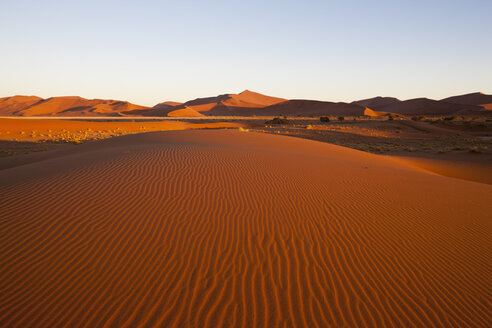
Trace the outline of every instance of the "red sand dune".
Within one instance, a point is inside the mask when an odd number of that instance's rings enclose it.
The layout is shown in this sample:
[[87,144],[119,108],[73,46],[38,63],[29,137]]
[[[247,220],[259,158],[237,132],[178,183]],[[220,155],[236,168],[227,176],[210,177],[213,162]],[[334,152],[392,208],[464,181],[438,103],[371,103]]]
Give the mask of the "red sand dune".
[[353,116],[363,116],[366,108],[358,105],[340,102],[338,103],[321,101],[305,100],[290,100],[264,108],[257,115],[269,116],[276,115],[300,115],[304,116],[315,115]]
[[492,186],[430,174],[394,160],[329,144],[281,136],[220,130],[162,132],[126,136],[78,146],[75,153],[0,171],[0,327],[54,326],[121,327],[149,326],[178,327],[488,327],[492,325],[490,306],[492,299],[490,246]]
[[[204,115],[250,115],[251,109],[263,109],[264,107],[285,101],[285,99],[281,98],[271,97],[247,90],[246,90],[238,94],[225,94],[214,97],[200,98],[186,102],[183,104],[168,108],[169,114],[171,116],[197,116],[196,113]],[[185,108],[187,111],[180,111]],[[175,113],[176,110],[181,110]],[[256,113],[256,110],[252,112]]]
[[[2,99],[0,99],[0,115],[35,116],[110,116],[119,115],[124,112],[147,109],[147,107],[132,104],[125,101],[95,99],[89,100],[84,98],[73,96],[75,97],[54,97],[46,99],[40,99],[36,102],[22,108],[14,112],[7,112],[4,106],[2,106]],[[31,97],[35,98],[39,97]]]
[[221,116],[249,116],[253,115],[262,116],[289,115],[330,115],[353,116],[360,116],[364,115],[365,107],[353,104],[328,102],[308,100],[287,100],[280,98],[269,97],[247,90],[237,95],[226,95],[210,98],[203,98],[188,102],[183,105],[184,107],[206,115]]
[[43,99],[35,96],[14,96],[10,97],[0,98],[0,116],[4,116],[15,115],[19,112],[37,103]]
[[364,115],[366,116],[377,117],[387,115],[391,113],[385,112],[375,111],[369,108],[366,108],[364,111]]
[[184,103],[184,106],[190,107],[198,105],[211,104],[213,103],[217,105],[221,104],[225,106],[236,107],[256,107],[254,108],[264,107],[285,101],[286,99],[268,96],[248,90],[246,90],[238,94],[228,94],[222,95],[215,97],[204,98],[200,98]]
[[204,116],[204,115],[197,111],[190,108],[184,108],[182,109],[174,110],[168,113],[167,116],[176,117],[197,117]]
[[462,111],[476,111],[484,109],[478,106],[457,104],[423,98],[417,98],[403,101],[379,108],[381,111],[406,115],[447,115],[456,113]]
[[167,101],[160,103],[152,107],[155,108],[161,106],[170,106],[172,107],[181,105],[184,103],[172,101]]
[[246,108],[256,107],[258,108],[273,105],[285,101],[286,99],[268,96],[247,90],[246,90],[238,94],[231,94],[229,98],[221,102],[223,105],[231,107],[248,107]]
[[246,90],[239,94],[231,94],[219,96],[215,98],[207,98],[210,100],[200,99],[183,104],[188,108],[206,115],[253,115],[249,113],[263,112],[263,109],[267,106],[286,101],[285,99],[267,96],[247,90]]
[[399,158],[408,163],[410,163],[415,166],[445,176],[458,178],[478,182],[492,184],[491,156],[478,157],[475,161],[471,161],[468,159],[460,159],[458,156],[454,155],[452,159],[441,158],[433,156],[429,158],[425,157],[397,156],[399,157],[391,156],[394,158]]
[[182,105],[183,103],[171,101],[164,101],[166,102],[159,103],[152,107],[154,109],[159,109],[168,110],[173,108],[174,107]]
[[56,97],[45,99],[37,97],[19,96],[0,98],[0,116],[16,115],[21,116],[165,116],[197,116],[201,115],[212,116],[246,116],[255,115],[259,116],[288,115],[296,116],[315,115],[361,116],[367,108],[373,111],[366,111],[370,114],[380,116],[379,110],[382,114],[391,113],[407,115],[490,115],[482,109],[492,109],[492,96],[477,93],[447,98],[440,101],[423,98],[412,99],[403,101],[390,97],[377,97],[352,102],[351,104],[309,100],[291,100],[263,95],[249,90],[245,90],[239,94],[226,94],[213,97],[199,98],[183,103],[168,101],[160,103],[151,108],[137,105],[122,101],[94,99],[90,100],[79,97]]
[[458,96],[450,97],[441,100],[446,102],[459,104],[470,105],[477,105],[485,108],[492,111],[492,95],[487,95],[480,92],[468,94]]
[[377,110],[389,105],[395,104],[401,102],[399,99],[391,97],[385,97],[377,96],[379,97],[370,98],[352,102],[352,104],[354,104],[362,106],[371,108],[373,110]]

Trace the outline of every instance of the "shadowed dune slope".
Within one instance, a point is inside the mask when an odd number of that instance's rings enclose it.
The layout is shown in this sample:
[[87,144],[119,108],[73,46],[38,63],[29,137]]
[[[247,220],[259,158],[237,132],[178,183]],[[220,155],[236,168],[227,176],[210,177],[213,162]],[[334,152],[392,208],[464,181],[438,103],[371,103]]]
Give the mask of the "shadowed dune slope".
[[354,104],[362,106],[371,108],[373,110],[377,110],[382,108],[386,106],[401,102],[399,99],[392,97],[383,97],[380,96],[372,98],[356,101],[353,101],[352,104]]
[[480,92],[468,94],[457,96],[449,97],[441,100],[443,101],[451,103],[470,105],[478,105],[487,109],[492,110],[492,95],[484,94]]
[[23,110],[33,105],[42,100],[42,98],[35,96],[13,96],[11,97],[0,98],[0,116],[5,116],[14,115],[18,112]]
[[390,159],[320,142],[281,136],[220,130],[160,132],[120,137],[80,146],[78,153],[0,171],[0,327],[50,326],[125,327],[145,326],[168,327],[402,327],[487,327],[492,325],[491,296],[490,218],[492,186],[430,174]]
[[336,103],[332,102],[305,100],[290,100],[270,106],[269,106],[261,110],[261,111],[258,115],[270,116],[273,115],[313,115],[358,116],[364,115],[365,107],[359,105],[340,102]]
[[180,102],[169,101],[165,101],[165,102],[160,103],[152,107],[153,108],[168,108],[178,106],[184,104]]
[[460,112],[470,111],[474,112],[482,110],[484,109],[479,106],[458,104],[424,98],[417,98],[395,103],[378,109],[382,111],[406,115],[445,115]]

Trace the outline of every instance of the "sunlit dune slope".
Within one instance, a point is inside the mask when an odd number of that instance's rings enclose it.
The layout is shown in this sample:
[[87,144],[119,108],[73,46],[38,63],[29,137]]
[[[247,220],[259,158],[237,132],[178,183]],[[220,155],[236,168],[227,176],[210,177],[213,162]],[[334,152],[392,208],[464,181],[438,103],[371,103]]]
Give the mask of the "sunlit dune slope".
[[173,117],[171,116],[180,117],[197,117],[204,116],[204,115],[197,111],[190,108],[184,108],[182,109],[174,110],[168,113],[167,115]]
[[[15,112],[6,106],[4,108],[3,103],[0,98],[0,115],[35,116],[120,116],[123,112],[147,109],[147,107],[132,104],[125,101],[94,99],[89,100],[81,97],[74,96],[72,97],[54,97],[46,99],[42,99],[37,97],[21,98],[23,106],[18,106]],[[36,102],[33,101],[37,98]]]
[[272,135],[220,130],[158,132],[120,137],[78,146],[76,153],[0,171],[0,327],[61,326],[182,327],[490,327],[492,323],[491,300],[490,218],[492,186],[429,174],[394,160],[333,145],[302,139]]

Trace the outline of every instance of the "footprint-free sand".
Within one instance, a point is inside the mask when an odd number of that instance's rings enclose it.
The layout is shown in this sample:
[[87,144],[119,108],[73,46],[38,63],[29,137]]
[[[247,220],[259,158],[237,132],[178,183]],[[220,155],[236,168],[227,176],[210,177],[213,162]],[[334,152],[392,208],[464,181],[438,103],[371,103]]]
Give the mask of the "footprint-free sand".
[[138,326],[187,327],[492,327],[491,245],[492,185],[440,176],[392,159],[321,142],[276,135],[226,130],[189,130],[158,132],[124,136],[78,145],[75,151],[0,171],[0,327],[133,327]]

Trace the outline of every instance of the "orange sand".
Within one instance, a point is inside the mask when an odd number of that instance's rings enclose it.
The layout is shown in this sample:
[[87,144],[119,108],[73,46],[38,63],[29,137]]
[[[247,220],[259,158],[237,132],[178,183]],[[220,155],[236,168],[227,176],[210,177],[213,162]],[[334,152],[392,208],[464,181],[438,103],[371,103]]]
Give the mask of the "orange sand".
[[445,176],[463,179],[483,183],[492,184],[492,170],[491,168],[490,155],[483,159],[479,158],[474,161],[453,159],[455,160],[445,160],[437,158],[408,157],[396,156],[406,162],[419,168]]
[[490,243],[491,238],[492,186],[429,174],[391,159],[320,142],[281,136],[225,130],[195,130],[160,132],[125,136],[76,146],[77,151],[63,156],[0,171],[0,327],[54,326],[121,327],[149,326],[172,327],[486,327],[492,326],[492,302]]
[[116,135],[154,131],[181,130],[188,129],[211,128],[236,128],[245,125],[240,123],[217,122],[215,123],[191,123],[175,121],[122,122],[118,121],[107,122],[99,121],[90,121],[82,120],[80,121],[70,120],[36,119],[0,118],[0,140],[31,141],[49,139],[48,135],[56,136],[62,132],[67,135],[85,132],[98,135],[101,137],[110,137]]

